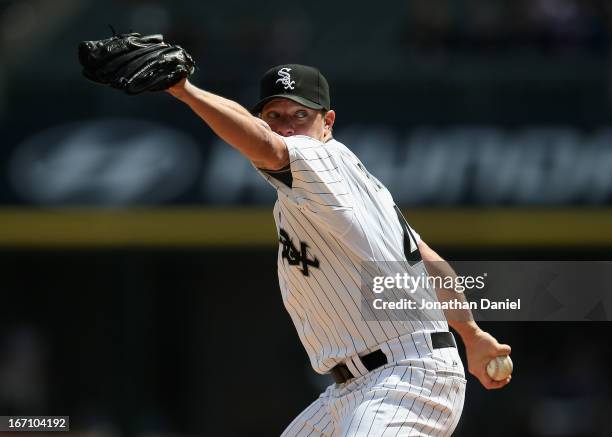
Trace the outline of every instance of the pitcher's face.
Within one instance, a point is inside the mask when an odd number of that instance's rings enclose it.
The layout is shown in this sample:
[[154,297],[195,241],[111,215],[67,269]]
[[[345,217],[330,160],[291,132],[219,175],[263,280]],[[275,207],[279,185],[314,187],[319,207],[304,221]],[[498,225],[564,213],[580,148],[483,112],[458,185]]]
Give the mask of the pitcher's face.
[[261,112],[260,117],[269,125],[272,130],[282,136],[287,137],[297,135],[304,135],[321,141],[325,140],[326,132],[331,130],[331,125],[333,125],[333,111],[330,111],[325,114],[321,111],[308,108],[288,99],[278,98],[267,103],[263,108]]

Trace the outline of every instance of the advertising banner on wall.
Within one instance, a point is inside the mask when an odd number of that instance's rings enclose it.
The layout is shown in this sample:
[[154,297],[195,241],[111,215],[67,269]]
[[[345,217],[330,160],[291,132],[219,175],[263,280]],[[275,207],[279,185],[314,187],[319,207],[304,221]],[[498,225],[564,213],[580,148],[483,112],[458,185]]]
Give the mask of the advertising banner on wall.
[[[398,204],[408,206],[600,206],[612,203],[612,128],[602,128],[588,132],[565,126],[537,126],[509,129],[492,126],[469,126],[438,128],[423,126],[407,130],[391,126],[349,126],[338,129],[334,136],[354,151],[370,171],[387,186]],[[0,204],[12,204],[46,206],[145,206],[171,204],[196,205],[270,205],[276,194],[239,153],[218,139],[200,140],[196,132],[186,132],[170,125],[136,119],[106,118],[61,124],[31,135],[12,147],[8,154],[6,178],[0,191]]]

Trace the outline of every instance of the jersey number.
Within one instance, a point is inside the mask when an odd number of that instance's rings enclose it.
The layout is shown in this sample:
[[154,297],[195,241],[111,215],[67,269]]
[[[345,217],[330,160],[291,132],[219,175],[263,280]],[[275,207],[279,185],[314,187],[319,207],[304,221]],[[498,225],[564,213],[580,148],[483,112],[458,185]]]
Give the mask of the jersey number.
[[404,240],[403,244],[404,248],[404,253],[409,265],[413,266],[422,260],[420,252],[417,245],[415,250],[411,252],[411,240],[415,242],[416,246],[416,239],[412,233],[409,226],[400,209],[395,205],[394,206],[398,219],[403,229],[403,234]]

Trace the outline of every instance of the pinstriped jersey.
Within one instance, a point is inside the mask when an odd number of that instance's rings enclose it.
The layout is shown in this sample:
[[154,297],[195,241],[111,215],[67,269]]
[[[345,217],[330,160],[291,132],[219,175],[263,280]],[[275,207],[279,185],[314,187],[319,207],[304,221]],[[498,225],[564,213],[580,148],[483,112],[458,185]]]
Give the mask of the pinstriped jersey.
[[[274,217],[279,238],[278,275],[282,299],[316,372],[325,373],[351,356],[376,350],[379,344],[405,334],[421,331],[447,331],[448,327],[441,311],[433,316],[431,311],[420,314],[418,309],[406,310],[405,317],[382,319],[368,312],[364,305],[362,287],[364,275],[394,275],[397,271],[387,270],[387,265],[400,262],[410,274],[427,274],[422,262],[411,264],[408,259],[412,253],[418,253],[419,235],[405,223],[389,192],[380,181],[370,174],[358,158],[344,145],[333,139],[325,143],[306,136],[284,137],[289,153],[290,167],[283,174],[258,170],[277,190],[278,198],[274,207]],[[435,291],[425,288],[430,300],[435,298]],[[377,272],[370,272],[364,266],[375,265]]]

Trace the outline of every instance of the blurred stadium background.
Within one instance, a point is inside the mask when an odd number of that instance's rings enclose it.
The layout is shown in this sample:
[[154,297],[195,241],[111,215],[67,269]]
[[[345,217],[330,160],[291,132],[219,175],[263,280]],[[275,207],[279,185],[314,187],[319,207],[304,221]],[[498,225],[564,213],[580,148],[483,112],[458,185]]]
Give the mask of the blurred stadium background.
[[[376,176],[386,183],[421,236],[449,260],[611,260],[612,239],[612,2],[605,0],[399,0],[376,2],[206,2],[186,1],[0,0],[0,324],[0,414],[69,414],[74,432],[103,436],[138,435],[275,436],[330,380],[314,375],[282,305],[276,279],[276,239],[270,214],[274,193],[243,158],[219,141],[188,109],[164,94],[128,97],[82,80],[75,51],[78,41],[107,37],[109,22],[119,31],[160,33],[190,50],[200,65],[194,83],[249,106],[257,100],[258,78],[269,66],[289,61],[317,65],[332,83],[332,105],[337,111],[336,137],[352,147]],[[491,323],[483,325],[512,346],[516,370],[512,384],[501,392],[486,392],[471,377],[458,436],[612,436],[611,325],[600,320],[577,323]]]

